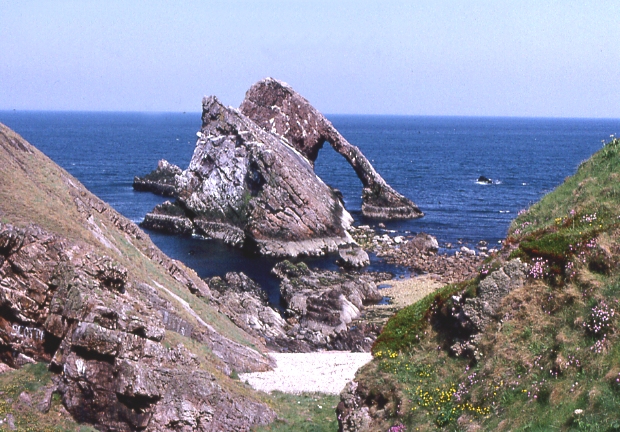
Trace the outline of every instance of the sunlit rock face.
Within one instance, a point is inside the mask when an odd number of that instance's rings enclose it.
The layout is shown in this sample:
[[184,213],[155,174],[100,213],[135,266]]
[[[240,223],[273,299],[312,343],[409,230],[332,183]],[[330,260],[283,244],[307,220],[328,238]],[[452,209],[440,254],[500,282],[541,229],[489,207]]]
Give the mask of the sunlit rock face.
[[[262,129],[237,110],[224,106],[213,96],[203,100],[203,123],[197,144],[189,167],[177,176],[177,206],[184,211],[180,218],[191,220],[195,232],[209,238],[219,238],[230,244],[255,248],[260,254],[279,256],[318,255],[337,250],[338,246],[353,242],[346,230],[353,221],[335,192],[318,177],[307,159],[277,136]],[[144,220],[147,226],[166,222],[173,214],[160,206]]]
[[253,85],[248,91],[240,107],[241,112],[247,116],[262,128],[279,136],[299,151],[312,163],[316,161],[319,151],[326,141],[349,162],[362,182],[363,186],[362,199],[363,197],[362,211],[365,216],[384,219],[406,219],[420,217],[424,215],[414,203],[393,189],[375,170],[368,160],[357,147],[349,143],[319,111],[287,84],[271,78],[267,78]]

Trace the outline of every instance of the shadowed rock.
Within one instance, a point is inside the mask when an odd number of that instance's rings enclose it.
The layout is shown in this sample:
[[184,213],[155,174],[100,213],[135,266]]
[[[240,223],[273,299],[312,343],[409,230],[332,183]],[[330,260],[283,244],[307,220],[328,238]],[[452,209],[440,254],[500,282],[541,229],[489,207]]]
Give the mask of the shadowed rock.
[[362,213],[368,217],[387,219],[406,219],[420,217],[424,215],[414,203],[390,187],[375,170],[368,160],[357,147],[349,143],[333,126],[329,121],[304,98],[285,83],[271,78],[266,78],[253,85],[248,91],[240,107],[241,112],[247,116],[262,128],[282,137],[292,146],[301,152],[310,162],[314,163],[322,146],[326,141],[350,163],[363,184],[362,203]]

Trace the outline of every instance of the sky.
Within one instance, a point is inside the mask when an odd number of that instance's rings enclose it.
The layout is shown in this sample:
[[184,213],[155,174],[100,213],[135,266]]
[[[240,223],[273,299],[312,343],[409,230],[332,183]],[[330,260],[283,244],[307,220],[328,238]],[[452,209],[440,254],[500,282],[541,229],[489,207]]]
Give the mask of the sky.
[[200,112],[202,96],[214,94],[226,105],[239,106],[248,87],[267,75],[287,82],[325,114],[363,114],[620,118],[620,38],[617,34],[620,1],[440,0],[375,1],[269,0],[184,1],[0,0],[0,110],[173,111]]

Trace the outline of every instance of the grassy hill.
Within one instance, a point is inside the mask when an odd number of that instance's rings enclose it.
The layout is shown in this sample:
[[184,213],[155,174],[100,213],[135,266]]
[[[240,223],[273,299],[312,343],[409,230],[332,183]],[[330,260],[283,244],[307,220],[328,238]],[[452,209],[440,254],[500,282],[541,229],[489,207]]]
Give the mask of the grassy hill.
[[[605,431],[620,430],[620,347],[618,331],[618,318],[620,295],[620,272],[618,265],[620,236],[620,140],[614,137],[601,150],[579,166],[576,174],[529,209],[521,211],[510,227],[503,251],[487,260],[476,278],[459,285],[449,285],[398,313],[390,320],[373,348],[374,360],[358,373],[356,396],[372,418],[372,430],[411,431],[438,430],[580,430]],[[475,338],[475,349],[457,356],[452,347],[464,331],[455,315],[467,299],[477,299],[482,282],[516,258],[527,265],[525,283],[502,297],[488,325]]]

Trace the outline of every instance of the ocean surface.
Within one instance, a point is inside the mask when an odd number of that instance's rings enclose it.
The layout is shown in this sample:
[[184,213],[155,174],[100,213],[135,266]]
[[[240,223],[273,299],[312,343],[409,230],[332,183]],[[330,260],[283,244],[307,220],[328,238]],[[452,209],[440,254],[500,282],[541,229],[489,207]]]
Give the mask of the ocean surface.
[[[620,120],[595,119],[353,116],[333,115],[328,117],[347,140],[359,147],[389,184],[416,203],[425,214],[424,218],[406,221],[385,222],[386,228],[403,234],[425,232],[437,237],[441,245],[459,241],[472,246],[482,239],[495,244],[505,237],[508,226],[518,211],[537,201],[575,171],[580,162],[602,147],[602,141],[620,132]],[[191,159],[201,121],[199,113],[30,112],[0,111],[0,121],[16,131],[82,182],[86,187],[128,218],[140,223],[145,214],[165,199],[152,194],[132,191],[133,176],[146,174],[155,168],[159,159],[165,159],[185,169]],[[186,263],[204,277],[224,274],[229,271],[243,271],[263,284],[269,292],[272,301],[277,302],[277,282],[268,273],[275,261],[253,256],[218,242],[172,236],[149,232],[154,242],[167,254]],[[327,183],[343,191],[346,207],[358,224],[375,225],[379,221],[367,220],[361,215],[361,183],[345,160],[326,143],[316,162],[316,172]],[[310,266],[335,269],[334,257],[308,260]],[[371,269],[399,272],[373,257]],[[494,184],[478,184],[478,176],[490,177]]]

